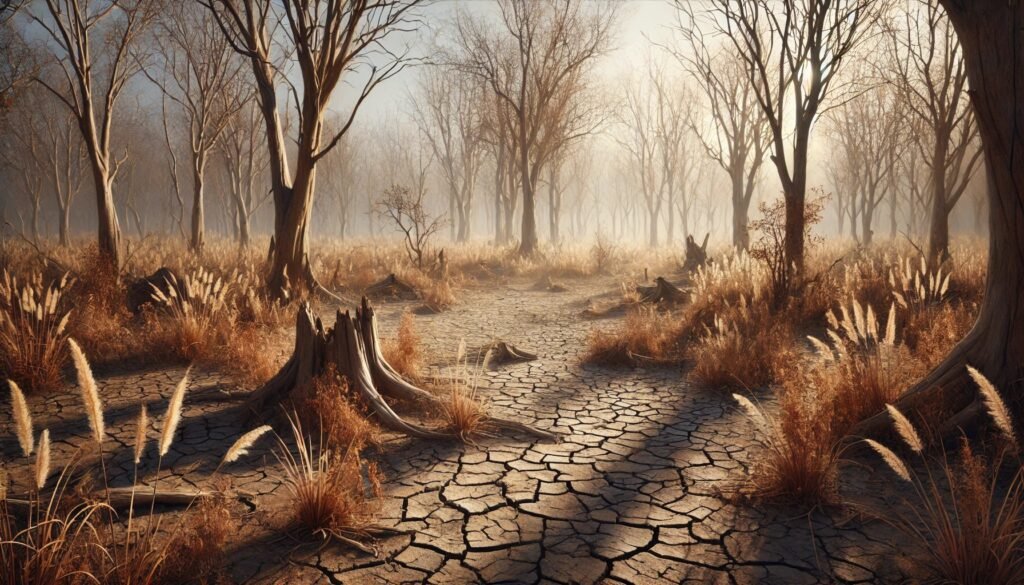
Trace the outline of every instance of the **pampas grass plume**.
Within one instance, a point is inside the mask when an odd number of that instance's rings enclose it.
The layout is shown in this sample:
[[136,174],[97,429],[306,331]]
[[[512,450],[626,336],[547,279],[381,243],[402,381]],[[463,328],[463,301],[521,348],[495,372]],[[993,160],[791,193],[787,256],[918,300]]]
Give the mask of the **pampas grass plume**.
[[923,450],[923,442],[910,420],[904,415],[893,405],[887,403],[886,408],[893,420],[896,431],[906,444],[916,453],[921,453]]
[[224,456],[223,463],[226,464],[234,462],[244,455],[248,453],[248,449],[263,435],[271,430],[270,425],[263,425],[248,432],[243,435],[232,445]]
[[24,455],[27,457],[33,452],[33,447],[34,437],[32,427],[32,421],[25,397],[20,388],[13,380],[8,380],[11,396],[11,401],[17,439]]
[[159,445],[160,449],[159,453],[161,457],[165,456],[169,450],[173,442],[173,438],[180,420],[183,404],[184,396],[188,383],[190,368],[189,368],[175,389],[171,397],[162,425]]
[[37,488],[41,490],[45,485],[48,476],[50,472],[50,448],[49,429],[44,429],[41,434],[36,459],[36,466],[35,468]]
[[993,384],[979,371],[968,364],[967,369],[971,377],[978,387],[988,413],[997,427],[1006,437],[1010,444],[1016,447],[1017,443],[1009,410]]
[[94,438],[98,444],[102,443],[105,431],[102,407],[99,397],[95,380],[86,357],[77,343],[72,338],[67,339],[76,371],[78,383],[89,423]]
[[892,451],[888,448],[874,440],[870,439],[864,439],[868,444],[899,477],[905,481],[910,482],[911,479],[909,471],[901,459]]
[[134,446],[134,461],[136,465],[140,463],[142,455],[144,451],[146,442],[146,437],[149,423],[147,409],[145,405],[141,406],[136,425],[136,430]]

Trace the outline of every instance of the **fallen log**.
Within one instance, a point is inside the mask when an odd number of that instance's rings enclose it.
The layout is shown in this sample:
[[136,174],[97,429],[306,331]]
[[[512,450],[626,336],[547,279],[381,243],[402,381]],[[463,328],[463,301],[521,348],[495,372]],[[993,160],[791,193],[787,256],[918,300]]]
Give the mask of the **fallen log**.
[[[365,297],[354,318],[349,312],[338,311],[334,328],[325,329],[320,319],[315,317],[307,303],[303,303],[297,314],[295,346],[291,357],[278,373],[261,388],[253,393],[248,403],[248,410],[253,418],[262,421],[278,415],[278,407],[289,399],[295,389],[308,385],[316,377],[332,368],[347,379],[348,383],[384,428],[410,436],[427,439],[450,438],[454,435],[445,429],[432,429],[406,420],[394,411],[384,397],[412,402],[434,409],[442,409],[445,405],[442,399],[405,381],[382,355],[374,311]],[[546,440],[556,439],[554,434],[516,422],[490,417],[485,426],[525,433]]]
[[375,297],[388,297],[406,300],[414,300],[419,298],[419,294],[413,286],[401,280],[393,273],[380,281],[366,288],[364,292],[364,296]]
[[[154,491],[152,487],[142,485],[112,488],[90,494],[86,499],[92,501],[99,502],[108,506],[115,511],[122,511],[131,508],[151,508],[155,506],[190,506],[198,500],[206,499],[214,496],[213,492],[201,490],[195,491],[187,491],[160,489]],[[29,511],[32,505],[38,505],[38,500],[34,501],[25,495],[7,497],[6,502],[10,510],[17,513],[23,513]],[[253,497],[249,494],[238,493],[233,496],[236,500],[250,502]],[[49,497],[45,494],[41,497],[44,504],[49,501]]]
[[636,290],[639,296],[639,301],[643,303],[680,303],[684,302],[688,299],[689,293],[684,290],[679,288],[666,280],[662,277],[656,277],[654,286],[638,286]]

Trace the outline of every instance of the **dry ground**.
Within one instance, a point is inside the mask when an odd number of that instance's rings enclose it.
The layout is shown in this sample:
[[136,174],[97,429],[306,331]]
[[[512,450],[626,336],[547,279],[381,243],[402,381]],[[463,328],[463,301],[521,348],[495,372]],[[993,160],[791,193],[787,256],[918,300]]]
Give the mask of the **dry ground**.
[[[579,364],[593,321],[580,316],[588,299],[618,289],[618,281],[608,278],[565,281],[567,292],[536,292],[533,278],[468,288],[450,311],[416,317],[428,362],[435,373],[454,362],[460,338],[471,350],[497,337],[539,355],[536,361],[502,366],[486,373],[479,393],[494,412],[563,434],[558,444],[509,439],[482,439],[471,445],[455,442],[429,443],[386,435],[381,449],[368,455],[378,461],[386,479],[379,512],[380,523],[411,531],[379,542],[379,557],[338,546],[296,541],[278,531],[284,497],[269,438],[258,444],[253,456],[225,470],[237,490],[254,494],[251,502],[236,505],[244,520],[230,552],[229,574],[234,581],[250,583],[436,583],[505,582],[528,583],[823,583],[898,582],[903,579],[898,560],[913,551],[892,549],[893,536],[883,523],[869,520],[849,508],[802,511],[787,507],[747,506],[731,495],[733,486],[744,479],[755,451],[750,424],[727,393],[694,388],[680,368],[611,369]],[[246,429],[238,420],[237,403],[199,400],[224,380],[216,373],[194,371],[179,437],[163,464],[162,488],[187,482],[205,488],[224,451]],[[99,379],[111,435],[129,447],[139,402],[148,402],[153,419],[159,420],[182,368],[108,374]],[[89,432],[76,391],[29,397],[37,428],[49,428],[56,440],[53,461],[62,463]],[[885,481],[860,464],[843,466],[844,492],[856,502],[858,494],[877,493]],[[131,483],[130,446],[108,469],[114,486]],[[395,332],[404,302],[379,307],[382,336]],[[282,328],[278,345],[266,349],[285,357],[292,332]],[[0,432],[0,453],[18,453],[12,433]],[[10,426],[9,412],[2,411],[0,427]],[[334,307],[319,307],[330,323]],[[152,452],[142,468],[156,468]]]

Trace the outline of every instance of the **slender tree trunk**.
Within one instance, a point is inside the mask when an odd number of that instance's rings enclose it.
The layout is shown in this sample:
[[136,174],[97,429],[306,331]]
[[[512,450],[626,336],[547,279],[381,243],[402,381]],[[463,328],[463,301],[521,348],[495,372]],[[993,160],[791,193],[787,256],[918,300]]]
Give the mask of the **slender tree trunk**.
[[203,163],[197,163],[193,168],[193,202],[191,220],[191,235],[190,248],[193,253],[197,255],[201,255],[203,251],[205,240],[205,216],[204,193],[204,173],[197,165]]
[[874,209],[866,206],[862,209],[861,220],[861,228],[863,236],[862,241],[864,246],[870,246],[873,240],[872,221],[873,214]]
[[659,209],[653,205],[649,210],[649,239],[648,246],[655,249],[659,243],[659,232],[658,228],[659,218]]
[[97,204],[98,218],[98,239],[99,251],[115,269],[119,269],[121,258],[120,254],[121,236],[114,200],[112,186],[104,166],[99,161],[95,153],[90,157],[92,164],[93,178]]
[[945,165],[948,149],[948,136],[936,136],[936,142],[932,162],[932,203],[929,232],[928,262],[936,264],[944,262],[948,257],[949,236],[946,180]]
[[744,168],[740,166],[730,173],[730,178],[732,190],[732,205],[733,211],[732,215],[733,245],[740,250],[747,250],[749,246],[749,209],[750,199],[747,195],[744,183]]
[[59,221],[59,233],[60,245],[67,248],[70,244],[70,211],[71,205],[60,203],[59,206],[59,212],[60,216]]
[[[896,405],[905,412],[927,421],[936,429],[945,420],[945,432],[956,433],[956,427],[978,420],[982,410],[976,387],[968,378],[965,366],[970,365],[982,372],[1000,391],[1019,418],[1024,410],[1024,240],[1024,133],[1007,131],[1024,125],[1024,16],[1024,4],[993,0],[940,0],[947,10],[963,48],[971,94],[982,140],[988,177],[990,247],[985,293],[977,322],[968,334],[939,366],[905,393]],[[865,422],[854,432],[881,433],[890,427],[888,415],[882,413]]]

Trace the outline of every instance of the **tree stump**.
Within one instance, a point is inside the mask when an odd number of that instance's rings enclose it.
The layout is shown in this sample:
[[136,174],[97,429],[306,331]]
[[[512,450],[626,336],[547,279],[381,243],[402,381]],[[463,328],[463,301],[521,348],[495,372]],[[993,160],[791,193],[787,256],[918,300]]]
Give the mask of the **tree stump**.
[[703,241],[702,245],[697,245],[692,235],[688,235],[686,239],[686,255],[683,267],[684,272],[693,272],[698,268],[706,265],[708,259],[707,250],[707,246],[710,234],[708,232]]
[[[275,416],[279,405],[288,399],[294,390],[307,385],[331,367],[347,379],[350,388],[355,391],[371,413],[384,428],[410,436],[426,439],[450,438],[455,435],[445,429],[432,429],[406,420],[394,411],[385,398],[410,402],[432,409],[444,408],[442,399],[405,381],[382,356],[374,311],[365,297],[354,317],[347,311],[338,311],[334,328],[325,329],[320,319],[313,315],[308,303],[303,303],[297,313],[295,346],[291,357],[278,373],[261,388],[253,393],[248,402],[248,410],[257,420],[266,420]],[[548,440],[557,439],[554,434],[513,421],[488,416],[485,426],[491,429],[517,432]]]
[[537,359],[537,355],[523,350],[511,344],[498,340],[486,346],[485,351],[489,352],[491,364],[501,364],[513,362],[532,361]]
[[165,296],[169,298],[173,297],[172,290],[179,296],[184,297],[185,291],[180,279],[170,268],[162,267],[155,271],[152,275],[134,280],[127,287],[127,302],[129,310],[134,314],[138,314],[145,305],[154,303],[159,304],[154,294],[155,290],[159,290]]

